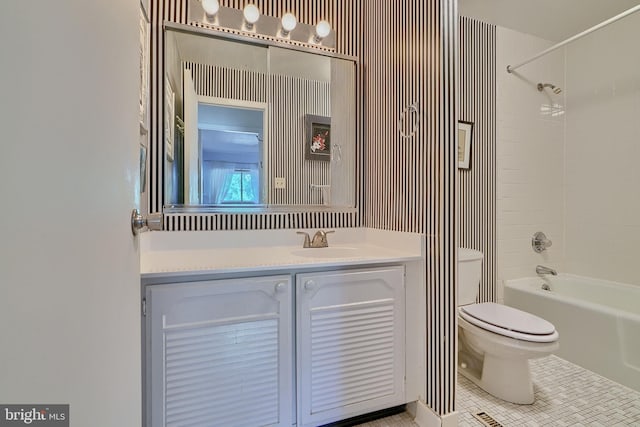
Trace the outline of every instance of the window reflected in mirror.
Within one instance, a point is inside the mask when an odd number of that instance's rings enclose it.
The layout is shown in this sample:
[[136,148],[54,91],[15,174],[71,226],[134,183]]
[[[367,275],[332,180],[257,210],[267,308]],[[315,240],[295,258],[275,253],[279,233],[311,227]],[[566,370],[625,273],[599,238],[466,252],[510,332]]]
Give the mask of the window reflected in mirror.
[[198,122],[202,185],[202,203],[209,205],[232,204],[262,204],[261,192],[263,155],[262,144],[263,139],[264,108],[246,108],[214,104],[198,103]]

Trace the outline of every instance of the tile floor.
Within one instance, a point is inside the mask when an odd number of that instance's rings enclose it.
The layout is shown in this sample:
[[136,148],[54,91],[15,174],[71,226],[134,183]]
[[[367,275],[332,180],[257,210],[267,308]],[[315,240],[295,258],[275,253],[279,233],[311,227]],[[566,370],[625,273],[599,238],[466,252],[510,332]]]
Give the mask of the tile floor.
[[530,427],[539,426],[582,426],[601,427],[624,426],[640,426],[640,393],[618,384],[553,355],[544,358],[530,361],[536,400],[533,405],[516,405],[497,399],[480,389],[466,378],[459,376],[459,383],[457,405],[460,414],[459,427],[478,427],[482,425],[471,415],[478,410],[484,411],[505,427],[516,426]]
[[399,414],[380,419],[355,426],[356,427],[418,427],[418,425],[413,422],[413,418],[407,413]]
[[[472,416],[473,412],[484,411],[505,427],[572,426],[605,427],[640,426],[640,393],[618,384],[555,356],[549,356],[531,362],[531,367],[536,397],[536,402],[531,405],[517,405],[502,401],[493,397],[462,376],[458,378],[459,383],[457,401],[460,427],[482,427],[481,423]],[[417,426],[408,414],[400,414],[360,425],[359,427],[412,427]]]

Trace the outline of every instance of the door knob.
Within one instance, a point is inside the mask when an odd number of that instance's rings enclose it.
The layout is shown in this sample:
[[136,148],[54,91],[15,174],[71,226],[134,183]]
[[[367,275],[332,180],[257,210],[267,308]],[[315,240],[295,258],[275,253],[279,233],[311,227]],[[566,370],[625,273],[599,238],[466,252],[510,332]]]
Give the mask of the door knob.
[[279,282],[279,283],[275,285],[275,292],[278,293],[282,293],[284,292],[286,287],[286,283],[284,282]]
[[314,289],[316,285],[315,281],[311,280],[309,280],[305,282],[304,286],[305,290],[310,291]]
[[149,230],[160,231],[163,229],[163,213],[153,213],[146,216],[142,215],[138,209],[133,209],[131,216],[131,228],[134,235],[139,234],[146,226]]

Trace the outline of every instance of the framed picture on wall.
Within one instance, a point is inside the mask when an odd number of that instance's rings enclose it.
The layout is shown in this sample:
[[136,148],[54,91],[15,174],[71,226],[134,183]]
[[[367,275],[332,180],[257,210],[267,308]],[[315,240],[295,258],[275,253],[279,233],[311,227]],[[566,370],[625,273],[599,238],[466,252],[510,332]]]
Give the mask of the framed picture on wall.
[[471,122],[463,121],[459,121],[458,124],[458,169],[470,169],[471,166],[470,161],[471,148],[472,140],[473,128],[474,124]]
[[304,141],[305,145],[305,160],[310,160],[331,161],[331,118],[329,117],[307,114],[305,117],[305,137]]

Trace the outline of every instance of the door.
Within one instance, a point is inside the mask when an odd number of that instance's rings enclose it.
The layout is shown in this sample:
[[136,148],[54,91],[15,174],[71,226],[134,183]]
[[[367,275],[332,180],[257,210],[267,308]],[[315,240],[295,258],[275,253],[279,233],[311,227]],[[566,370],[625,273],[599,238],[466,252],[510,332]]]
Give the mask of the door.
[[316,426],[391,407],[405,403],[404,384],[405,363],[404,358],[405,341],[404,336],[404,266],[350,271],[301,274],[296,276],[298,407],[298,426]]
[[0,124],[2,129],[0,161],[0,196],[2,201],[0,233],[0,402],[28,404],[69,404],[71,425],[106,427],[117,425],[138,426],[141,421],[141,394],[139,262],[137,243],[130,230],[130,213],[139,204],[139,2],[124,0],[105,2],[68,1],[39,2],[36,13],[33,2],[5,1],[0,7],[0,50],[4,58],[0,73]]
[[198,119],[198,98],[190,71],[186,69],[183,72],[183,86],[184,120],[185,125],[184,138],[184,186],[185,204],[190,205],[196,205],[200,203],[201,188],[200,167],[200,157]]
[[197,425],[215,427],[278,426],[291,427],[292,381],[292,289],[289,275],[253,278],[218,280],[149,286],[146,291],[147,309],[147,332],[150,339],[147,349],[150,419],[147,426],[155,427]]

